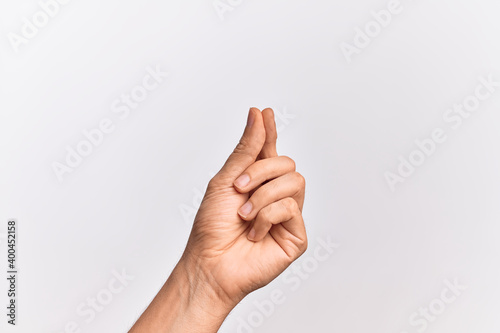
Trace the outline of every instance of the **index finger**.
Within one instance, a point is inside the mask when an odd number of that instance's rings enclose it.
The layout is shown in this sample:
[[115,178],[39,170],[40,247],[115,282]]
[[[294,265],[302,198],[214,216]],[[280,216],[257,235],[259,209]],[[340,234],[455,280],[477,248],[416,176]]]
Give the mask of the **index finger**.
[[262,111],[263,120],[266,133],[266,139],[262,150],[259,155],[258,160],[275,157],[279,156],[278,155],[276,146],[277,140],[277,132],[275,120],[275,116],[273,111],[271,108],[267,108]]

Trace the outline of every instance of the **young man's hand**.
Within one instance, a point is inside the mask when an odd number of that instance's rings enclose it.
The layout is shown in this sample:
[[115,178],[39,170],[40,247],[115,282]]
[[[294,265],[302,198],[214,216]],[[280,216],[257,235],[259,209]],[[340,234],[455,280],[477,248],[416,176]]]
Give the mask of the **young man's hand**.
[[247,125],[241,140],[220,171],[210,182],[193,225],[192,231],[184,254],[163,288],[148,309],[133,328],[131,332],[216,332],[229,312],[248,294],[272,281],[307,249],[307,238],[302,213],[305,190],[305,178],[295,171],[295,162],[288,157],[278,155],[276,149],[277,134],[273,111],[267,108],[262,112],[255,108],[249,110]]
[[249,293],[269,283],[306,250],[307,239],[301,212],[304,200],[305,178],[295,171],[295,162],[288,157],[276,155],[276,128],[272,109],[267,109],[262,113],[256,109],[250,109],[247,127],[240,142],[220,172],[211,180],[195,220],[185,257],[196,262],[213,281],[213,287],[231,302],[236,303]]

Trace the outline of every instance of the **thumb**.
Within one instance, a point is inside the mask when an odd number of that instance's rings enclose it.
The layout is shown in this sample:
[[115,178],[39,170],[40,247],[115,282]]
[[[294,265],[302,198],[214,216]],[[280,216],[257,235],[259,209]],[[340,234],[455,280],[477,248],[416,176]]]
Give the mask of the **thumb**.
[[222,181],[226,182],[232,186],[235,179],[241,175],[249,166],[255,162],[264,145],[266,138],[266,134],[262,114],[258,108],[251,108],[249,111],[246,128],[238,144],[216,177],[220,178]]

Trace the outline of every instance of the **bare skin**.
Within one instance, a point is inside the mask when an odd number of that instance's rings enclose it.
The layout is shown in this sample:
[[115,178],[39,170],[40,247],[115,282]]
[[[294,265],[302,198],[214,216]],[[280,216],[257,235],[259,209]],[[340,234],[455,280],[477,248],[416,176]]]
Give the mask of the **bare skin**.
[[130,331],[132,333],[155,332],[187,333],[192,332],[208,333],[217,332],[227,315],[248,294],[268,284],[286,269],[290,264],[304,253],[307,247],[307,237],[302,215],[305,191],[305,178],[295,171],[295,162],[288,157],[278,156],[276,148],[277,134],[273,110],[268,108],[262,111],[252,107],[249,112],[247,124],[241,140],[220,171],[209,183],[203,200],[194,222],[190,237],[183,256],[158,294]]

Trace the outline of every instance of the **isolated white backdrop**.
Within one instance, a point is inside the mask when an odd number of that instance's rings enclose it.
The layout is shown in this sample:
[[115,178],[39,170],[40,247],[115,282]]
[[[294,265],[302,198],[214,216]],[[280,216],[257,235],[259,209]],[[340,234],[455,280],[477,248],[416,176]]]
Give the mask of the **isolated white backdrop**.
[[[218,170],[239,139],[249,107],[273,107],[280,115],[279,153],[293,157],[307,181],[305,217],[310,240],[309,251],[288,272],[288,281],[281,278],[247,298],[229,317],[220,332],[251,332],[371,332],[375,333],[428,332],[498,332],[500,304],[499,234],[500,164],[499,151],[500,91],[495,91],[456,131],[442,118],[446,111],[475,92],[480,76],[500,79],[500,4],[494,0],[403,0],[393,20],[348,62],[341,49],[342,42],[353,44],[357,27],[362,29],[374,19],[372,13],[388,8],[388,1],[220,1],[227,11],[218,13],[212,0],[197,1],[70,1],[16,51],[9,40],[10,33],[22,35],[23,17],[31,19],[41,8],[35,0],[0,1],[0,221],[0,269],[6,271],[5,231],[7,219],[16,218],[19,223],[19,294],[18,325],[14,328],[6,324],[5,307],[0,313],[0,332],[125,332],[153,298],[180,256],[190,231],[189,218],[212,173]],[[407,158],[417,147],[414,141],[429,138],[436,127],[446,131],[447,140],[392,192],[383,175],[397,170],[400,156]],[[103,118],[112,121],[115,129],[60,182],[53,171],[53,162],[64,163],[68,146],[75,148],[84,138],[82,131],[96,128]],[[150,67],[170,73],[126,118],[112,111],[113,102],[140,85]],[[114,269],[134,277],[123,290],[106,300]],[[329,238],[340,246],[318,265],[314,253],[318,245]],[[449,280],[467,287],[449,304],[440,300]],[[266,304],[271,294],[279,289],[286,301],[262,312],[254,303]],[[88,301],[98,295],[107,304],[90,316]],[[7,302],[5,278],[0,279],[0,305]],[[414,314],[431,305],[432,320]]]

